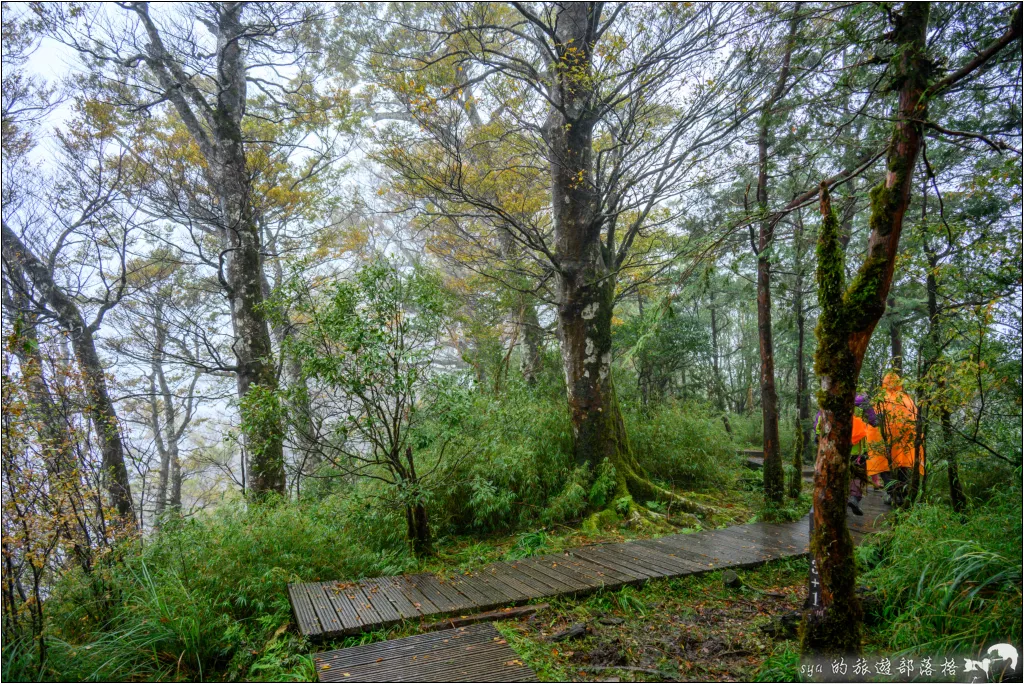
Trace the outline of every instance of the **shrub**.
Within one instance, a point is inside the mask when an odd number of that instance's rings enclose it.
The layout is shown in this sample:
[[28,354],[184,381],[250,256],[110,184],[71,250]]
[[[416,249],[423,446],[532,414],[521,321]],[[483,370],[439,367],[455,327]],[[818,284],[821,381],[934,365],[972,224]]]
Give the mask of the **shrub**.
[[735,448],[720,419],[711,411],[697,405],[685,404],[681,405],[669,405],[654,410],[645,418],[633,413],[627,415],[627,428],[632,448],[640,463],[652,476],[689,489],[697,489],[718,486],[731,480],[735,458]]
[[564,400],[512,383],[501,398],[481,393],[475,394],[462,426],[463,437],[448,448],[457,464],[444,478],[450,485],[446,490],[437,492],[435,505],[438,517],[453,532],[512,530],[535,521],[549,522],[568,519],[581,514],[586,505],[586,492],[579,491],[586,481],[585,474],[574,472],[571,431]]

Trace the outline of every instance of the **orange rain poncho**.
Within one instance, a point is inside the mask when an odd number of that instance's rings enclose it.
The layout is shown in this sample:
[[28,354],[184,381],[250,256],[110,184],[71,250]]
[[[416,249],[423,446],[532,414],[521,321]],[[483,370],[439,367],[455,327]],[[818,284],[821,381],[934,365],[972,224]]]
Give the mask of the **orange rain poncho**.
[[[891,449],[892,467],[912,468],[914,464],[914,446],[917,412],[914,402],[903,390],[902,381],[896,373],[888,373],[883,380],[885,395],[876,408],[882,419]],[[884,444],[879,443],[879,453],[873,455],[868,462],[868,475],[889,470],[885,457]],[[924,474],[924,463],[920,462],[919,471]]]
[[869,424],[865,424],[869,455],[866,465],[868,477],[889,471],[889,465],[885,451],[885,447],[881,433],[877,428]]

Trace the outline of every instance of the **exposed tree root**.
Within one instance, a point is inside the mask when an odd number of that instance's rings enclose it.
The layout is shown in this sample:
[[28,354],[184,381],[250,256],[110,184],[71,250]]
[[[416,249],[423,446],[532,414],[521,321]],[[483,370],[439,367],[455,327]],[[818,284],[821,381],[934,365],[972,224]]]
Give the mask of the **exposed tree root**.
[[718,509],[698,503],[656,484],[647,477],[638,473],[634,468],[627,468],[624,474],[625,480],[625,486],[629,494],[641,501],[660,501],[689,514],[706,518],[716,513]]

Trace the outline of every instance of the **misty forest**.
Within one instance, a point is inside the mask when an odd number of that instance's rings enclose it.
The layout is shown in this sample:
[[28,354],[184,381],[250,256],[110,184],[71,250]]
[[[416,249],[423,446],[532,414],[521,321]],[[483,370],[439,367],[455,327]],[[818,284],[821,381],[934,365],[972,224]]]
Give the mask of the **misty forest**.
[[[809,664],[842,657],[854,680],[876,675],[885,656],[897,681],[930,681],[923,663],[956,655],[957,676],[1020,677],[1022,632],[1022,23],[1020,2],[526,3],[2,3],[2,664],[4,681],[519,681],[781,681],[815,679]],[[488,635],[483,653],[453,652],[443,670],[371,658],[351,672],[344,663],[400,638],[411,648],[458,632]]]

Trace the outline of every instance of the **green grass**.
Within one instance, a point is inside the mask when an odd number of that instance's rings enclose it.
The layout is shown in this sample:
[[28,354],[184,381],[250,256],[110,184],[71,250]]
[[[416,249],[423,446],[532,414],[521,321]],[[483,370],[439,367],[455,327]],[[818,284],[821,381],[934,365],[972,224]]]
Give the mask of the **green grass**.
[[876,536],[861,555],[869,567],[862,580],[877,590],[884,600],[880,626],[868,633],[869,646],[891,651],[977,652],[997,642],[1020,643],[1022,636],[1022,506],[1019,486],[971,510],[962,520],[944,504],[923,504],[901,514],[890,531]]

